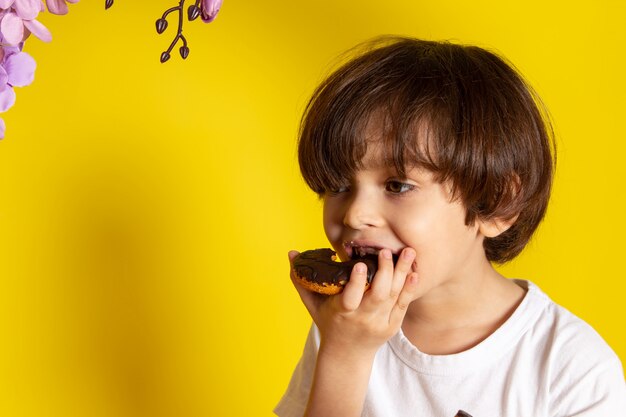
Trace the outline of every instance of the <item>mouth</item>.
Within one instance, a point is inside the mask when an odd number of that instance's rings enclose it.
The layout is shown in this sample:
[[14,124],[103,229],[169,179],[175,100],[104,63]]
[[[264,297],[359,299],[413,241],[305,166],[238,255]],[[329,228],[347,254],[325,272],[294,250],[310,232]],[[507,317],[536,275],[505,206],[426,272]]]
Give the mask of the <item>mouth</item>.
[[[368,258],[377,260],[379,253],[383,248],[378,246],[351,241],[344,243],[344,248],[349,259],[356,260]],[[392,252],[392,258],[394,265],[397,261],[400,255]]]

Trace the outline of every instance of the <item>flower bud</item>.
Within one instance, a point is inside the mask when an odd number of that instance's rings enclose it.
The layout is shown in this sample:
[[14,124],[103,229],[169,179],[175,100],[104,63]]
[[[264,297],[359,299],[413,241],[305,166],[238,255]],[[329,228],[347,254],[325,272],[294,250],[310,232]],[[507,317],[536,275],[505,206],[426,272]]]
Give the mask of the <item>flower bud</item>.
[[191,21],[195,20],[196,19],[200,16],[201,12],[201,8],[195,5],[191,5],[188,9],[188,20]]
[[163,33],[166,29],[168,25],[167,19],[161,18],[156,21],[156,30],[158,34],[159,34]]
[[114,2],[114,0],[106,0],[105,5],[105,9],[108,9],[112,6]]
[[189,53],[189,48],[186,46],[181,46],[179,50],[180,54],[183,59],[185,59],[188,57]]
[[209,23],[213,21],[217,15],[221,7],[223,0],[202,0],[201,4],[202,10],[202,18],[205,23]]
[[165,51],[161,54],[160,61],[162,63],[164,63],[170,59],[170,55],[169,52]]

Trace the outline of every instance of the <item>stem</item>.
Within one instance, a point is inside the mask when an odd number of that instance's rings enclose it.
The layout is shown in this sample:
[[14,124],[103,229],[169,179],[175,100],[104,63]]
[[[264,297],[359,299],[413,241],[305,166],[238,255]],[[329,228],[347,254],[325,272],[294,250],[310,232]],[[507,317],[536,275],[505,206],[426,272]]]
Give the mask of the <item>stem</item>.
[[172,42],[167,50],[168,53],[170,53],[175,45],[178,41],[182,35],[178,33]]
[[165,18],[172,12],[178,10],[180,6],[176,6],[171,8],[167,10],[166,10],[162,16],[163,19],[167,19]]
[[186,40],[182,34],[183,20],[183,13],[185,0],[180,0],[179,5],[171,8],[165,11],[162,17],[164,20],[171,13],[178,10],[178,26],[177,33],[167,50],[168,55],[170,53],[180,38],[186,47]]
[[180,36],[182,34],[183,16],[184,4],[185,0],[180,0],[179,9],[179,17],[178,32]]

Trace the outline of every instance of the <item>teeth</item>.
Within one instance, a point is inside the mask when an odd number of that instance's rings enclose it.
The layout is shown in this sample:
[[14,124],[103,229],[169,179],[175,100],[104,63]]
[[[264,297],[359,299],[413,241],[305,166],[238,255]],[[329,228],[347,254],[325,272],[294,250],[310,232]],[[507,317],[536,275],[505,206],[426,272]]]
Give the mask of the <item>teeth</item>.
[[356,246],[354,247],[353,248],[353,253],[360,257],[364,257],[368,255],[376,255],[379,253],[380,249],[369,247],[364,247]]

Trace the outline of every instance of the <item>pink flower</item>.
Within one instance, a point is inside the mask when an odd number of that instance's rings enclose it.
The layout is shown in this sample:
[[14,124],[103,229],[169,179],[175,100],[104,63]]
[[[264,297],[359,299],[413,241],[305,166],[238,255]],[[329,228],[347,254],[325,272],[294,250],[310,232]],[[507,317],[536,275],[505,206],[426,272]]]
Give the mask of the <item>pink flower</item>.
[[46,0],[46,4],[49,12],[58,15],[64,15],[68,13],[69,9],[67,3],[78,3],[79,0]]
[[47,28],[36,19],[39,13],[44,10],[42,0],[0,0],[0,9],[3,9],[0,13],[0,31],[6,43],[10,45],[16,45],[23,41],[32,33],[41,40],[48,42],[51,40],[51,35]]
[[16,94],[12,87],[8,83],[8,74],[4,68],[0,66],[0,112],[4,112],[11,108],[14,104],[16,99]]
[[222,5],[223,0],[202,0],[201,6],[202,12],[202,19],[205,23],[209,23],[213,21],[217,15]]
[[[6,46],[0,49],[0,112],[6,111],[14,105],[16,97],[15,92],[13,87],[23,87],[32,83],[36,66],[35,60],[28,54],[21,51],[21,47],[16,47]],[[1,118],[0,121],[0,138],[4,138],[5,125]]]
[[27,20],[31,20],[37,17],[38,13],[42,10],[42,4],[40,0],[0,0],[0,8],[7,10],[7,9],[12,8],[16,11],[20,18]]
[[[36,66],[34,59],[22,50],[25,41],[31,33],[43,41],[49,42],[52,38],[47,28],[36,19],[40,12],[46,11],[43,0],[0,0],[0,112],[6,111],[14,105],[16,97],[14,87],[23,87],[32,83]],[[51,13],[60,15],[68,13],[67,3],[76,3],[80,0],[46,0],[47,7]],[[4,120],[0,117],[0,139],[4,138],[6,126]]]

